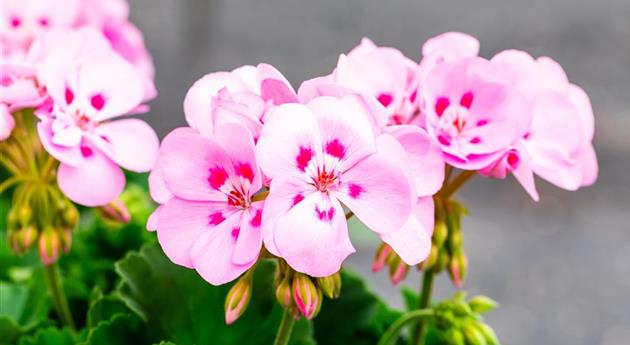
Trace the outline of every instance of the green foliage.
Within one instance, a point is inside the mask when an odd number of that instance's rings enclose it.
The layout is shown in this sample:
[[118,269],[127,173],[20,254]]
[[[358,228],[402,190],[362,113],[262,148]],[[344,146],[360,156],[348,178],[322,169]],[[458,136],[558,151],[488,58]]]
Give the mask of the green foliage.
[[49,327],[40,329],[34,336],[30,336],[24,337],[20,340],[19,345],[75,345],[75,340],[70,330],[66,329],[58,329],[53,327]]

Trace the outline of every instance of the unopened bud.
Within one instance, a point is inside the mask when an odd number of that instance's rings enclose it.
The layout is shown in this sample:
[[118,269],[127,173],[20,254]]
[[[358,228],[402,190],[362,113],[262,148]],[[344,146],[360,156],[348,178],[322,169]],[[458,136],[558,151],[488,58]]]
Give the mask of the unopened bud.
[[251,275],[246,274],[237,281],[228,292],[225,302],[225,322],[229,325],[236,321],[245,311],[251,298],[252,290],[252,282]]
[[69,228],[65,228],[61,230],[60,231],[60,237],[62,245],[62,248],[64,253],[68,253],[70,251],[72,243],[72,232]]
[[322,304],[322,292],[316,287],[311,278],[306,275],[297,272],[293,280],[293,286],[292,286],[294,302],[301,313],[305,318],[310,320],[316,316]]
[[289,309],[292,305],[293,300],[292,293],[292,289],[289,277],[287,276],[277,285],[275,295],[276,293],[276,298],[280,305],[285,309]]
[[458,301],[453,303],[453,312],[456,316],[461,317],[469,316],[473,315],[472,311],[470,307],[466,302],[462,301]]
[[16,230],[20,227],[20,223],[18,215],[18,209],[16,208],[11,208],[9,211],[7,218],[7,223],[9,231],[10,230]]
[[40,258],[45,265],[50,265],[56,262],[59,256],[60,251],[61,243],[58,232],[52,227],[48,225],[44,230],[39,237],[39,241],[38,245]]
[[449,248],[453,251],[459,250],[462,247],[463,243],[463,238],[461,230],[450,231],[448,238],[448,244]]
[[19,244],[23,251],[28,251],[35,242],[38,236],[38,232],[36,228],[32,225],[25,227],[18,232]]
[[389,273],[391,282],[395,286],[399,284],[407,275],[409,267],[397,254],[396,257],[390,264],[390,268]]
[[377,272],[381,270],[385,265],[392,250],[391,246],[385,243],[382,243],[377,250],[375,256],[374,262],[372,268],[372,272]]
[[64,208],[62,215],[63,219],[63,223],[70,229],[74,229],[77,225],[79,220],[79,213],[76,207],[72,204],[68,203],[67,207]]
[[14,254],[18,255],[22,253],[21,247],[19,243],[19,239],[18,232],[14,230],[9,230],[8,236],[8,240],[11,250]]
[[450,259],[449,255],[446,250],[440,250],[439,253],[438,258],[433,268],[436,273],[442,272],[446,267],[448,264]]
[[488,345],[500,345],[500,343],[496,334],[491,327],[484,323],[481,323],[481,322],[476,325],[478,330],[484,337]]
[[29,225],[32,219],[32,211],[31,207],[27,204],[25,203],[19,207],[17,212],[18,220],[21,225],[25,227]]
[[341,292],[341,274],[338,272],[334,274],[326,277],[318,278],[317,283],[320,288],[325,295],[331,299],[335,299],[339,297]]
[[461,288],[467,271],[467,259],[465,254],[461,250],[457,250],[453,255],[448,265],[448,270],[449,276],[451,280],[456,288]]
[[130,213],[125,203],[121,199],[117,198],[99,209],[104,218],[113,221],[128,224],[131,218]]
[[434,230],[432,238],[432,242],[438,247],[442,247],[448,236],[448,229],[446,224],[444,220],[437,220],[435,224]]
[[492,310],[498,307],[498,303],[492,299],[485,296],[479,295],[471,298],[468,302],[469,306],[471,307],[472,311],[478,314],[482,314]]
[[459,329],[453,328],[451,328],[445,332],[443,336],[444,342],[445,345],[466,345],[463,334],[462,333]]
[[438,246],[436,244],[432,244],[430,252],[428,256],[424,261],[420,263],[419,267],[420,269],[425,271],[430,269],[434,267],[438,260],[440,251]]
[[478,329],[476,326],[475,321],[469,321],[464,325],[463,332],[464,336],[467,345],[488,345],[484,336]]

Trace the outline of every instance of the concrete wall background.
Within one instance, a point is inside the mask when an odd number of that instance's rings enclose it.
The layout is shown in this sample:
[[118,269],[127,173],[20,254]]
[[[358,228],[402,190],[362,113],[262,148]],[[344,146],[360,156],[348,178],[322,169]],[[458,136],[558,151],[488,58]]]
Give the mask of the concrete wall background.
[[[146,117],[161,135],[184,123],[182,105],[184,95],[195,80],[211,71],[228,70],[243,64],[271,63],[283,72],[297,87],[302,80],[329,72],[335,65],[338,55],[351,49],[364,35],[372,38],[377,44],[397,47],[413,59],[419,59],[421,44],[429,37],[450,30],[467,32],[481,39],[481,55],[488,57],[503,49],[520,48],[536,55],[550,55],[563,65],[572,81],[583,86],[591,96],[596,114],[597,127],[595,140],[600,162],[600,177],[596,186],[573,193],[563,191],[540,181],[542,201],[536,204],[512,181],[475,180],[460,193],[461,199],[468,204],[471,215],[464,223],[465,242],[470,258],[470,274],[464,287],[474,293],[484,293],[498,300],[503,306],[487,318],[505,344],[623,345],[630,343],[630,136],[630,0],[498,0],[460,1],[348,0],[344,1],[284,0],[131,0],[133,21],[142,29],[155,59],[160,96],[152,103],[152,110]],[[353,237],[359,253],[350,258],[350,265],[367,276],[376,291],[394,304],[401,305],[398,289],[389,286],[384,273],[376,275],[369,273],[376,237],[364,232],[354,232]],[[436,296],[441,299],[454,293],[446,277],[438,278]],[[421,278],[413,272],[404,284],[415,287]]]

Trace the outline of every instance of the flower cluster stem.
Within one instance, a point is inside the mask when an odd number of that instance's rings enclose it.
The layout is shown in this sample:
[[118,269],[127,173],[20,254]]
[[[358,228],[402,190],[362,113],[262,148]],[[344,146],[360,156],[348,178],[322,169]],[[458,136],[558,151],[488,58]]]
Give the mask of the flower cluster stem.
[[47,280],[49,287],[57,313],[63,325],[75,331],[75,326],[63,288],[60,281],[56,263],[51,265],[45,266]]
[[283,315],[282,319],[275,338],[274,345],[287,345],[289,342],[295,320],[293,313],[290,309],[285,309]]
[[[428,308],[430,303],[433,286],[434,277],[435,275],[433,270],[426,270],[423,275],[420,293],[420,296],[418,302],[417,309],[422,310]],[[411,335],[411,345],[423,345],[425,340],[426,332],[426,323],[422,319],[413,327]]]
[[389,345],[394,344],[399,334],[401,329],[407,324],[411,322],[424,320],[428,318],[433,317],[434,313],[433,309],[421,309],[408,312],[402,315],[399,319],[395,321],[383,335],[379,340],[378,345]]

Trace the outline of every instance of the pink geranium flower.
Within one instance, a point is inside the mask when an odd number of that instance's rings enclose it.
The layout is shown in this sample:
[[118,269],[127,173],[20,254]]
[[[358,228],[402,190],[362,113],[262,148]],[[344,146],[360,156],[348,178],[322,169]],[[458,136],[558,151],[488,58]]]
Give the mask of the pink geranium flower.
[[41,120],[38,126],[40,138],[47,151],[61,162],[57,175],[60,188],[73,201],[88,206],[105,205],[119,195],[125,185],[125,178],[120,166],[132,171],[145,172],[151,169],[156,158],[159,142],[152,128],[142,120],[128,119],[114,121],[110,119],[133,112],[141,104],[144,91],[143,78],[135,67],[116,54],[101,35],[90,30],[51,33],[42,37],[41,42],[35,44],[36,49],[43,49],[43,58],[38,70],[38,79],[45,87],[52,101],[52,108],[39,113]]
[[217,72],[208,74],[197,81],[189,90],[184,101],[184,109],[187,123],[201,133],[207,135],[214,133],[214,128],[226,123],[239,123],[245,125],[252,133],[256,139],[260,132],[266,111],[272,106],[285,103],[297,102],[297,98],[293,89],[284,76],[272,66],[267,64],[260,64],[256,66],[245,65],[230,72]]
[[379,47],[367,38],[363,38],[360,44],[346,55],[341,55],[336,68],[330,75],[317,78],[304,82],[300,88],[299,93],[301,98],[311,98],[318,93],[317,89],[322,85],[333,84],[354,90],[366,95],[375,97],[385,108],[388,121],[393,124],[407,123],[419,112],[416,100],[417,94],[417,83],[415,77],[418,67],[416,63],[403,55],[399,50],[389,47]]
[[256,262],[262,245],[261,226],[263,201],[253,201],[252,197],[262,186],[262,178],[254,153],[254,142],[251,133],[240,124],[224,124],[211,139],[193,131],[181,132],[164,141],[160,155],[162,174],[166,187],[173,196],[162,206],[157,227],[158,239],[165,253],[176,264],[196,269],[203,278],[215,286],[231,281],[247,270]]
[[486,167],[501,156],[520,138],[525,134],[529,127],[531,118],[528,103],[522,95],[507,83],[489,61],[481,58],[467,58],[449,62],[444,62],[436,65],[423,81],[423,96],[426,109],[428,131],[441,146],[446,162],[461,169],[474,170]]
[[3,104],[0,104],[0,141],[3,141],[9,138],[12,132],[15,127],[15,121],[13,117],[9,111],[7,105]]
[[388,154],[390,145],[398,145],[394,139],[387,140],[387,145],[378,145],[365,110],[350,102],[330,97],[318,97],[306,104],[286,104],[274,108],[268,116],[257,145],[257,156],[263,172],[272,179],[263,217],[263,230],[265,246],[272,253],[283,258],[296,270],[314,276],[326,276],[337,272],[345,258],[355,251],[349,239],[346,219],[341,202],[351,210],[369,228],[379,233],[388,233],[398,230],[408,218],[411,212],[414,196],[406,173],[396,160]]
[[598,173],[597,161],[592,142],[594,131],[594,117],[589,98],[580,87],[569,82],[565,73],[560,65],[548,57],[534,58],[522,51],[509,50],[497,54],[492,60],[492,64],[498,68],[507,81],[524,95],[531,109],[532,123],[510,151],[496,163],[486,169],[485,173],[497,177],[505,177],[506,173],[512,172],[517,179],[534,199],[538,201],[538,194],[535,187],[533,173],[560,187],[571,190],[594,183]]

